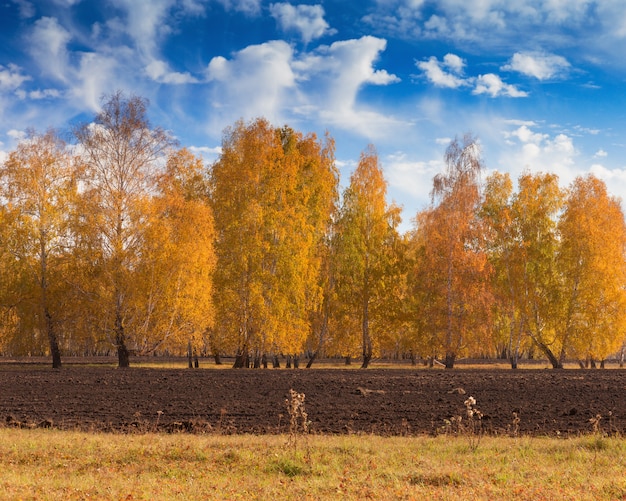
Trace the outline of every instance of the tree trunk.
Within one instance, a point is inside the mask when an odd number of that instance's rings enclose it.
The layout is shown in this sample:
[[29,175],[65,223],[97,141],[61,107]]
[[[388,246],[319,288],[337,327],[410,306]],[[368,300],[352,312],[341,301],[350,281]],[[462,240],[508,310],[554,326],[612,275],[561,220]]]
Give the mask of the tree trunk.
[[273,360],[273,368],[280,368],[280,363],[278,355],[274,355]]
[[306,367],[307,369],[311,368],[313,364],[317,357],[317,351],[315,352],[313,352],[308,361]]
[[361,367],[363,369],[369,368],[368,367],[372,357],[370,356],[372,355],[367,355],[365,352],[363,355],[363,359]]
[[453,369],[456,357],[456,354],[452,352],[446,352],[444,363],[445,363],[445,368],[448,369]]
[[217,351],[213,356],[214,356],[215,365],[222,365],[222,363],[220,355]]
[[62,366],[61,358],[61,354],[56,333],[54,329],[53,322],[51,316],[49,312],[46,307],[45,311],[46,327],[52,359],[52,367],[55,369],[60,369]]
[[267,369],[268,367],[268,362],[266,354],[263,354],[261,358],[261,364],[264,369]]
[[544,344],[539,342],[534,338],[535,343],[548,359],[551,364],[553,369],[563,369],[563,361],[558,358],[555,355],[550,349],[549,347]]
[[241,350],[241,351],[237,353],[234,364],[233,363],[233,368],[247,368],[246,361],[247,353],[243,350]]
[[118,307],[118,311],[116,313],[115,330],[117,350],[118,354],[118,368],[126,368],[130,367],[130,355],[128,350],[126,346],[126,342],[125,337],[124,328],[121,314]]
[[366,296],[363,301],[362,335],[363,349],[363,359],[361,367],[363,369],[369,368],[368,367],[372,357],[373,351],[372,343],[370,334],[369,323],[369,299],[366,294]]
[[192,344],[190,339],[188,342],[187,350],[188,362],[188,368],[192,369],[193,367],[192,348]]
[[351,363],[351,357],[350,355],[346,355],[345,358],[345,364],[343,365],[349,366],[347,365],[351,365],[352,361]]
[[295,355],[293,359],[293,367],[294,369],[298,369],[299,367],[299,356]]

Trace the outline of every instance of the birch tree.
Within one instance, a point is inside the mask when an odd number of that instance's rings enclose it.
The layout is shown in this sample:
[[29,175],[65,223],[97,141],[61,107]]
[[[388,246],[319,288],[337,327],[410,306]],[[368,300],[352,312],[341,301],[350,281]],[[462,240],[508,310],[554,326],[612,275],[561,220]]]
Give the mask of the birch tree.
[[618,351],[623,341],[626,330],[626,231],[623,214],[619,200],[608,195],[605,183],[593,176],[575,178],[568,191],[564,211],[559,221],[560,242],[557,263],[563,281],[562,308],[563,313],[557,331],[561,341],[560,361],[569,353],[580,360],[587,359],[593,364],[595,360],[603,361],[607,356]]
[[[71,243],[69,226],[70,214],[75,204],[77,191],[77,168],[64,143],[54,131],[50,130],[43,135],[30,130],[27,136],[9,156],[0,169],[0,196],[4,203],[4,217],[5,257],[10,260],[10,279],[7,284],[9,290],[7,299],[17,321],[14,325],[17,330],[16,335],[23,336],[40,333],[47,341],[53,368],[60,368],[62,364],[60,340],[63,330],[62,317],[67,305],[64,273],[67,266],[68,248]],[[31,338],[29,343],[33,348],[37,343]]]
[[420,326],[434,353],[443,353],[445,368],[453,368],[456,358],[469,348],[480,346],[487,335],[491,309],[492,296],[489,284],[491,271],[485,250],[484,231],[478,212],[481,200],[480,185],[480,174],[483,168],[478,144],[472,136],[466,136],[462,143],[455,139],[447,149],[445,154],[446,170],[433,178],[432,206],[418,215],[417,237],[422,243],[422,248],[418,253],[417,265],[414,278],[421,299],[416,314],[422,318]]
[[387,204],[387,184],[374,147],[370,145],[361,155],[359,164],[351,176],[349,185],[344,192],[338,220],[336,237],[337,241],[337,283],[340,307],[339,314],[343,319],[340,323],[344,326],[346,336],[354,335],[358,325],[362,356],[362,368],[367,368],[374,354],[374,347],[384,328],[382,304],[385,298],[385,281],[391,279],[394,246],[399,237],[397,230],[400,220],[400,207]]
[[320,256],[317,252],[333,207],[333,193],[337,182],[334,167],[334,148],[329,137],[324,144],[313,135],[304,136],[288,127],[274,128],[266,120],[258,119],[248,124],[240,122],[225,131],[221,157],[210,169],[210,196],[215,219],[217,264],[214,277],[215,300],[217,319],[214,336],[222,340],[223,348],[237,352],[236,367],[244,367],[250,355],[256,359],[265,354],[296,354],[302,351],[310,331],[309,314],[322,302],[319,282]]
[[96,258],[102,269],[101,281],[93,292],[99,305],[103,306],[100,329],[105,332],[117,350],[119,367],[129,367],[129,342],[134,340],[126,325],[133,315],[131,304],[136,270],[142,257],[146,231],[150,227],[151,207],[151,197],[156,191],[156,175],[172,143],[168,134],[161,128],[151,126],[147,117],[147,100],[136,96],[126,97],[123,93],[118,92],[103,99],[102,108],[92,123],[84,124],[76,129],[75,134],[82,151],[86,172],[84,179],[84,213],[91,236],[92,247],[98,253]]

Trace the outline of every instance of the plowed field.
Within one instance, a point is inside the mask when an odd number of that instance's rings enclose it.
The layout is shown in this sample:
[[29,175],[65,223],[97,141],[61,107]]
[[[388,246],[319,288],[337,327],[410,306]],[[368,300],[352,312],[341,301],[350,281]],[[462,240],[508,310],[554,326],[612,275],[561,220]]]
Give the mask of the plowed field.
[[445,431],[446,421],[455,416],[465,416],[464,400],[473,395],[482,414],[483,429],[492,434],[505,434],[514,432],[514,412],[519,416],[519,434],[570,435],[592,432],[591,420],[601,415],[600,428],[605,433],[626,433],[626,372],[621,370],[477,370],[379,369],[355,370],[327,369],[207,370],[136,368],[122,370],[109,367],[68,367],[57,371],[45,368],[0,366],[0,426],[52,426],[56,428],[122,432],[177,431],[223,433],[283,433],[288,431],[289,419],[285,402],[291,389],[305,394],[311,432],[328,434],[369,433],[387,435],[440,433]]

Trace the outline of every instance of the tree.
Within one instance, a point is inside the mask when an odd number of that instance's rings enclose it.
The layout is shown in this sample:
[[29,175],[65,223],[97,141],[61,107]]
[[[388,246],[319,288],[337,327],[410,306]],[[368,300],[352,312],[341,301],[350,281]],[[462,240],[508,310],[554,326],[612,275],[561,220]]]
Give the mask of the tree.
[[47,340],[53,368],[61,368],[60,336],[62,330],[61,319],[67,297],[63,293],[65,283],[63,275],[67,262],[68,248],[71,244],[69,221],[69,215],[75,203],[77,191],[77,168],[64,143],[54,131],[50,130],[42,135],[30,130],[27,136],[9,156],[0,169],[0,196],[5,204],[4,211],[4,228],[12,283],[9,287],[11,291],[13,311],[19,320],[16,325],[23,337],[27,331],[39,331]]
[[257,361],[263,354],[300,353],[310,332],[309,315],[321,302],[319,282],[320,257],[318,251],[332,213],[337,179],[334,164],[334,145],[329,137],[324,145],[313,135],[304,136],[287,127],[280,129],[272,127],[266,120],[258,119],[248,124],[240,122],[225,131],[221,157],[210,169],[210,196],[215,219],[217,264],[214,276],[215,300],[217,320],[215,330],[226,333],[213,335],[224,343],[223,348],[237,352],[236,367],[243,367],[252,352]]
[[151,196],[156,192],[156,176],[159,166],[173,142],[163,129],[151,127],[147,117],[147,100],[136,96],[127,97],[120,91],[103,99],[103,106],[92,123],[82,125],[74,132],[82,150],[86,171],[84,179],[84,217],[87,223],[83,226],[89,230],[90,246],[95,253],[93,258],[101,268],[100,284],[91,293],[105,309],[101,318],[101,329],[108,334],[117,350],[119,367],[129,367],[129,332],[125,326],[133,315],[131,308],[135,273],[143,254],[146,232],[150,226],[151,210]]
[[569,350],[580,359],[603,360],[609,355],[618,351],[622,343],[626,326],[626,262],[624,258],[626,247],[626,228],[619,200],[608,195],[605,183],[593,176],[575,178],[568,191],[564,211],[559,221],[560,244],[557,259],[557,264],[563,283],[563,298],[562,316],[557,331],[561,341],[561,360]]
[[480,185],[480,174],[483,168],[478,144],[474,138],[468,135],[461,144],[456,138],[448,147],[445,155],[446,171],[434,177],[431,207],[419,214],[417,220],[416,237],[422,245],[417,254],[416,270],[413,277],[415,290],[419,298],[418,326],[434,353],[443,352],[446,368],[453,368],[457,356],[470,345],[479,346],[486,334],[490,319],[492,296],[489,285],[491,271],[485,250],[485,232],[478,214],[481,200]]
[[173,152],[169,157],[164,172],[157,178],[158,194],[152,199],[154,215],[149,218],[150,224],[146,231],[141,259],[135,272],[135,289],[131,297],[132,305],[131,309],[141,321],[134,327],[137,346],[142,353],[152,353],[158,349],[171,348],[191,342],[193,348],[200,346],[206,330],[212,325],[214,314],[212,300],[212,275],[215,264],[213,218],[208,202],[208,188],[201,159],[194,156],[186,149]]
[[488,257],[493,271],[492,278],[492,288],[494,296],[493,333],[496,346],[499,354],[508,356],[513,369],[517,368],[526,326],[520,305],[522,297],[524,275],[524,248],[520,233],[520,220],[515,214],[513,203],[513,186],[509,175],[495,172],[486,180],[480,216],[485,225]]
[[559,242],[557,227],[558,217],[563,205],[563,193],[558,184],[558,177],[554,174],[539,174],[523,173],[518,180],[518,192],[514,197],[512,203],[512,216],[516,223],[516,238],[519,243],[515,248],[514,260],[516,269],[514,276],[515,300],[525,331],[536,345],[546,356],[554,368],[562,368],[565,354],[563,340],[557,329],[557,320],[562,313],[561,280],[556,261]]
[[337,286],[343,323],[349,333],[359,326],[363,359],[361,368],[367,368],[374,352],[374,341],[384,329],[384,325],[381,306],[385,297],[385,284],[392,276],[394,257],[393,253],[395,244],[399,238],[397,228],[400,222],[400,208],[394,205],[389,206],[386,201],[387,185],[374,147],[370,145],[362,154],[358,166],[351,176],[349,186],[344,192],[335,235],[337,242]]

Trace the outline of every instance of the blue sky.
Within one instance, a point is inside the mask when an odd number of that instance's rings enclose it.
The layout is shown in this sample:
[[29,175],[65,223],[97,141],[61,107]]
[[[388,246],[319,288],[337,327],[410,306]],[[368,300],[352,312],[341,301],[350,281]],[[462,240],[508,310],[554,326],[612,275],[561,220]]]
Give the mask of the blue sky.
[[626,7],[622,0],[331,0],[300,2],[249,0],[0,0],[0,161],[30,126],[42,131],[49,127],[69,128],[74,122],[89,120],[97,110],[101,96],[119,90],[149,98],[151,121],[172,131],[182,144],[211,162],[218,153],[223,129],[237,120],[264,116],[276,125],[288,124],[302,132],[330,133],[337,141],[337,159],[345,186],[362,150],[370,143],[375,144],[389,184],[389,197],[404,207],[404,228],[410,227],[412,217],[428,203],[433,176],[441,170],[444,150],[451,138],[470,132],[479,137],[487,169],[510,172],[514,179],[524,170],[557,172],[564,187],[577,175],[592,172],[605,181],[611,193],[626,198]]

